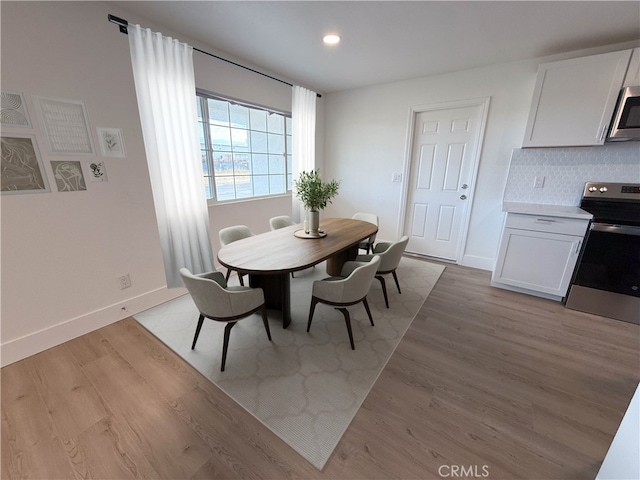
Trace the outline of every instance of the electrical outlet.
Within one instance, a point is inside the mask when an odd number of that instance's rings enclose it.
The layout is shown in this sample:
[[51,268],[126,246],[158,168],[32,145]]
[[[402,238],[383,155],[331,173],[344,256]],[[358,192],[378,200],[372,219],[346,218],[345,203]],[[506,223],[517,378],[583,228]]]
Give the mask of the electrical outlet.
[[543,176],[536,176],[534,180],[534,188],[543,188],[544,186],[545,177]]
[[131,282],[129,274],[124,275],[116,277],[121,290],[124,289],[131,287]]
[[397,183],[402,182],[402,173],[392,173],[392,182],[396,182]]

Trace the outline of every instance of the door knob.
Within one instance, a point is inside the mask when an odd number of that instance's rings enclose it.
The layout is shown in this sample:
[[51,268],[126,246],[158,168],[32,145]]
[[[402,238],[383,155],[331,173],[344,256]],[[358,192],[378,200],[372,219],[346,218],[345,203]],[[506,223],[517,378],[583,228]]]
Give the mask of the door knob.
[[467,198],[467,196],[465,195],[461,195],[460,198],[462,200],[466,200]]
[[460,187],[463,189],[467,189],[468,187],[468,185],[466,184],[464,184]]

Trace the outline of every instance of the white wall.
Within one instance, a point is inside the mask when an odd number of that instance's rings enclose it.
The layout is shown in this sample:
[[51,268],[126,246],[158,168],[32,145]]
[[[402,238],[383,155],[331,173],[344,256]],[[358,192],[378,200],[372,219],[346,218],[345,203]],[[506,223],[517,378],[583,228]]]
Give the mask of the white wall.
[[[33,124],[33,129],[3,128],[3,133],[17,132],[35,134],[51,187],[51,193],[1,196],[2,245],[1,364],[5,365],[160,303],[183,293],[183,289],[167,290],[134,88],[127,36],[119,33],[117,26],[107,21],[108,12],[178,38],[204,50],[216,53],[212,48],[197,44],[165,27],[159,27],[98,2],[2,2],[1,32],[2,64],[2,89],[23,92]],[[122,159],[102,156],[62,157],[48,154],[31,95],[81,100],[85,103],[95,142],[95,127],[114,127],[123,129],[127,157]],[[196,52],[194,62],[197,87],[284,110],[291,111],[291,91],[289,87]],[[287,195],[265,201],[251,201],[209,208],[214,254],[218,249],[217,230],[232,224],[245,223],[257,233],[268,230],[268,218],[291,212],[291,198]],[[57,193],[49,161],[62,159],[77,160],[105,160],[108,177],[107,183],[87,183],[87,192]],[[115,277],[130,273],[132,287],[121,291]]]
[[404,199],[402,195],[402,183],[391,183],[392,172],[403,172],[407,156],[406,149],[411,107],[474,98],[490,97],[490,106],[474,195],[466,246],[461,264],[489,270],[493,268],[503,222],[502,201],[512,150],[521,146],[539,63],[631,47],[624,45],[608,47],[486,67],[327,94],[325,128],[326,137],[325,148],[326,175],[342,181],[339,198],[325,213],[334,216],[349,216],[358,211],[376,212],[380,218],[379,238],[395,240],[401,236],[399,217]]
[[465,264],[485,268],[492,268],[502,223],[501,198],[506,179],[511,151],[522,140],[538,62],[532,61],[503,65],[340,92],[326,96],[326,158],[328,174],[342,181],[339,200],[330,210],[335,216],[348,216],[357,211],[375,211],[380,218],[379,238],[396,239],[403,233],[398,231],[399,214],[403,200],[401,183],[391,183],[392,172],[403,172],[404,168],[411,107],[464,99],[491,97],[491,101],[475,191],[474,200],[465,255]]

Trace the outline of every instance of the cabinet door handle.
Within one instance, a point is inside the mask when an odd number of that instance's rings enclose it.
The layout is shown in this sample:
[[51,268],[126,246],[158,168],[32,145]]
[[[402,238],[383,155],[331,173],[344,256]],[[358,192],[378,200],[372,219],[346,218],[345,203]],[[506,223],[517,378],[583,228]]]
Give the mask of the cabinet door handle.
[[577,241],[576,244],[576,248],[574,252],[574,254],[578,254],[579,253],[582,241]]
[[548,224],[557,222],[555,220],[549,219],[538,218],[537,220],[536,218],[536,222],[542,223],[546,223]]

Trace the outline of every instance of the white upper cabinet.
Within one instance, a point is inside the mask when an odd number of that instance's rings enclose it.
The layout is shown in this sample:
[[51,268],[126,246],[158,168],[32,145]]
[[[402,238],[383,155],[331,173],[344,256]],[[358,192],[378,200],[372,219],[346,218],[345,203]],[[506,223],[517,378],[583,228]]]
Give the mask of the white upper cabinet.
[[628,68],[632,50],[621,51],[542,64],[539,67],[530,113],[522,147],[547,147],[600,145],[604,143],[619,92],[622,87]]
[[633,50],[626,77],[623,84],[623,88],[630,86],[640,86],[640,48],[636,48]]

